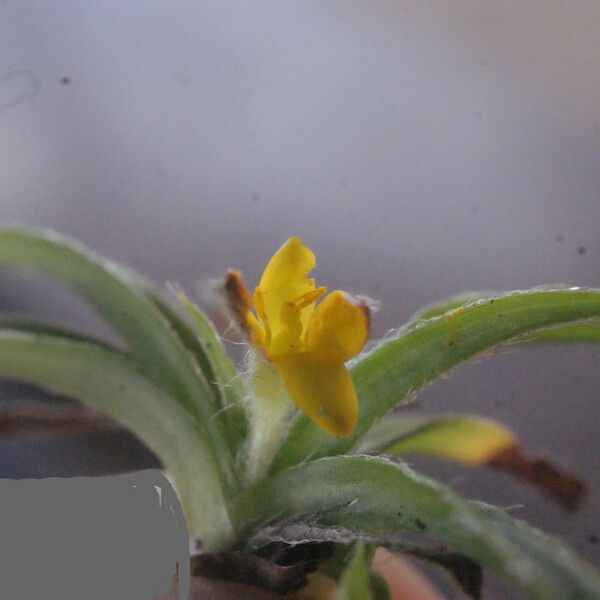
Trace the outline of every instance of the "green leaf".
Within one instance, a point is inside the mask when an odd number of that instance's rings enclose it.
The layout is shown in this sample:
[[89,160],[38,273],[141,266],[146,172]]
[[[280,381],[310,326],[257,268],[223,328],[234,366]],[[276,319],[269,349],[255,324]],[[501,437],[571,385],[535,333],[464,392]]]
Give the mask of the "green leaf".
[[503,295],[503,292],[484,291],[482,292],[469,292],[458,294],[426,306],[417,311],[409,320],[408,323],[413,323],[433,318],[456,309],[480,300],[499,297]]
[[193,330],[188,330],[200,346],[202,354],[206,357],[207,378],[214,383],[222,399],[222,409],[227,427],[229,439],[235,450],[239,450],[246,437],[248,429],[248,417],[245,407],[247,392],[239,374],[225,350],[214,328],[209,320],[200,309],[185,294],[182,290],[178,289],[175,295],[192,320],[195,326],[195,335]]
[[384,453],[393,455],[418,454],[428,455],[471,465],[480,465],[507,448],[514,446],[517,442],[515,436],[506,428],[490,420],[473,416],[451,416],[419,417],[400,414],[392,414],[386,416],[376,423],[366,435],[360,440],[356,451],[360,454]]
[[[309,459],[347,452],[373,425],[377,420],[397,405],[413,397],[422,387],[457,365],[495,346],[542,329],[600,317],[600,292],[592,290],[569,289],[516,292],[477,301],[431,319],[414,321],[399,330],[394,338],[388,339],[360,357],[350,365],[359,400],[360,410],[358,424],[352,435],[345,438],[335,438],[322,432],[305,416],[299,416],[273,463],[273,472]],[[552,334],[546,330],[543,341],[548,341]]]
[[507,579],[531,597],[540,600],[600,600],[600,575],[559,541],[495,509],[462,499],[449,488],[416,473],[407,467],[380,457],[340,456],[317,460],[282,471],[260,482],[239,496],[232,507],[231,513],[237,529],[247,534],[274,521],[305,520],[314,525],[343,528],[369,536],[381,536],[389,532],[408,531],[437,539]]
[[190,536],[200,538],[207,548],[220,548],[231,542],[232,531],[220,484],[219,474],[214,463],[211,451],[197,421],[191,419],[188,412],[145,376],[138,365],[124,354],[102,345],[45,334],[0,330],[0,377],[13,379],[35,385],[46,391],[73,398],[113,418],[138,436],[161,460],[177,485]]
[[491,420],[466,415],[426,417],[407,416],[403,413],[387,415],[375,424],[359,442],[356,449],[357,453],[402,455],[413,454],[427,455],[472,466],[486,464],[493,468],[505,471],[531,485],[535,486],[542,492],[557,501],[568,510],[577,507],[587,492],[587,486],[577,475],[561,469],[545,458],[532,455],[522,449],[514,435],[507,429]]
[[219,417],[223,419],[227,432],[227,437],[233,456],[237,454],[247,433],[247,418],[243,408],[246,391],[240,376],[226,352],[212,324],[199,308],[192,303],[177,285],[170,285],[180,305],[184,308],[194,325],[190,325],[151,281],[137,273],[122,267],[121,272],[124,277],[150,300],[168,322],[182,343],[195,359],[198,368],[202,370],[205,379],[212,389],[219,402]]
[[[384,600],[387,589],[385,585],[382,587],[379,581],[375,581],[370,568],[373,556],[373,549],[367,546],[363,542],[358,542],[355,546],[352,558],[343,572],[340,579],[336,595],[336,600]],[[389,592],[386,597],[389,599]]]
[[[589,321],[566,325],[559,325],[528,334],[516,339],[515,343],[600,343],[600,320],[590,319]],[[414,315],[410,322],[415,322],[425,320],[439,316],[466,305],[474,302],[500,296],[499,292],[474,292],[455,296],[441,302],[430,305]]]
[[114,263],[94,254],[79,244],[49,231],[5,227],[0,230],[0,265],[32,271],[56,280],[69,287],[93,306],[101,316],[105,318],[123,338],[131,352],[141,364],[147,376],[181,404],[201,425],[202,434],[208,438],[222,480],[230,491],[237,489],[232,457],[221,419],[216,417],[221,408],[213,390],[201,371],[197,369],[188,352],[162,314],[138,287],[142,278],[133,278],[131,274]]
[[587,323],[578,323],[571,325],[549,328],[518,338],[516,341],[520,343],[563,343],[567,344],[578,343],[600,343],[600,323],[592,321]]

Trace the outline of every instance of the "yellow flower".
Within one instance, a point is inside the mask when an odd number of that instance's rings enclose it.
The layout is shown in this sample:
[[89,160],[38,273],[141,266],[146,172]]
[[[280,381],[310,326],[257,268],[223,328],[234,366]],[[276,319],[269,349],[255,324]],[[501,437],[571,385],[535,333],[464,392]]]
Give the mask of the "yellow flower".
[[249,339],[278,370],[288,394],[297,406],[322,429],[336,436],[348,436],[354,429],[358,413],[358,404],[353,382],[344,363],[359,352],[368,338],[370,322],[369,310],[365,303],[338,289],[328,295],[316,306],[317,301],[326,294],[326,287],[316,287],[314,279],[306,278],[315,265],[315,255],[297,238],[290,238],[271,258],[252,297],[242,281],[239,272],[229,271],[226,286],[230,306]]

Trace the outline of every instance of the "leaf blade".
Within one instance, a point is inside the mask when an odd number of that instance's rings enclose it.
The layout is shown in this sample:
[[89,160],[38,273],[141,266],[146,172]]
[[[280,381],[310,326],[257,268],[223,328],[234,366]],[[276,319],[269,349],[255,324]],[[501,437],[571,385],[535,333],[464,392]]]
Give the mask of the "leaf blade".
[[208,438],[224,484],[230,490],[237,489],[231,452],[226,440],[221,419],[217,418],[220,408],[213,392],[200,371],[195,368],[187,351],[153,303],[138,289],[132,275],[111,261],[96,255],[80,244],[48,230],[25,229],[16,227],[1,227],[0,232],[0,264],[37,273],[58,281],[70,288],[90,304],[123,338],[131,352],[143,367],[146,375],[184,406],[189,413],[201,423],[203,432]]
[[491,420],[467,415],[445,415],[430,417],[400,414],[391,414],[381,418],[359,442],[355,452],[359,454],[384,454],[398,456],[419,454],[472,466],[486,465],[494,469],[504,471],[539,489],[543,493],[557,501],[566,509],[575,509],[587,493],[587,485],[575,474],[556,466],[548,458],[535,456],[522,449],[512,431]]
[[176,290],[176,296],[179,302],[188,314],[194,324],[197,338],[207,359],[213,380],[222,398],[222,408],[225,419],[228,425],[229,438],[233,442],[234,450],[240,449],[247,435],[249,418],[245,408],[246,390],[240,376],[226,352],[212,324],[197,305],[192,302],[182,290]]
[[[514,343],[600,343],[600,320],[590,319],[590,321],[552,327],[531,333],[518,338]],[[496,297],[501,295],[497,292],[473,292],[458,295],[426,307],[414,315],[410,322],[421,321],[440,316],[451,311],[477,301]]]
[[[371,427],[377,420],[393,408],[418,392],[423,386],[459,364],[493,347],[545,329],[561,325],[574,325],[580,320],[600,318],[600,292],[595,290],[561,290],[536,290],[510,293],[502,296],[480,300],[460,307],[451,312],[425,320],[417,320],[400,329],[396,338],[387,341],[359,358],[350,365],[360,404],[359,421],[353,434],[346,438],[334,438],[321,432],[305,417],[299,416],[274,461],[272,473],[305,460],[347,452]],[[549,341],[550,329],[543,333]]]
[[203,537],[209,547],[229,543],[232,533],[225,506],[219,475],[210,448],[199,430],[199,425],[181,405],[177,404],[143,374],[138,366],[125,355],[102,345],[43,334],[26,333],[7,330],[0,332],[0,376],[28,383],[50,392],[73,398],[113,418],[134,433],[159,457],[176,481],[186,513],[190,534]]
[[384,453],[398,456],[406,454],[419,454],[432,456],[470,465],[481,465],[500,452],[515,445],[517,441],[514,435],[505,427],[489,419],[466,415],[454,416],[450,415],[430,417],[420,417],[392,414],[384,417],[361,439],[357,448],[357,453],[362,454]]
[[569,598],[596,600],[600,599],[600,574],[579,559],[559,541],[490,507],[464,500],[447,487],[418,474],[405,466],[379,457],[339,456],[322,459],[287,469],[258,484],[240,496],[232,508],[234,522],[244,531],[253,530],[275,520],[304,519],[313,524],[344,528],[368,534],[379,535],[400,530],[423,534],[442,541],[477,562],[495,571],[537,600],[562,600]]
[[137,273],[121,267],[121,273],[135,287],[157,308],[195,360],[198,368],[203,372],[206,381],[211,387],[219,401],[218,416],[223,418],[234,459],[239,451],[246,437],[248,426],[246,413],[243,407],[246,395],[246,391],[238,372],[226,352],[211,322],[204,314],[185,294],[178,286],[173,284],[169,285],[179,304],[185,311],[192,322],[192,327],[180,313],[151,281]]

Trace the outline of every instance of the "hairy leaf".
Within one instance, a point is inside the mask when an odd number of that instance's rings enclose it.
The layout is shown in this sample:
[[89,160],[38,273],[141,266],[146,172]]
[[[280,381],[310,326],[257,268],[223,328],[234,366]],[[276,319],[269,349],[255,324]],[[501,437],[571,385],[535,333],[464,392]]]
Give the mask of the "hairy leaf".
[[222,409],[228,432],[228,437],[235,450],[239,450],[246,436],[248,428],[248,416],[245,409],[246,390],[240,376],[224,348],[212,324],[200,309],[185,294],[182,290],[177,290],[175,295],[194,323],[195,330],[190,330],[191,335],[197,339],[206,358],[209,381],[215,385],[222,399]]
[[479,465],[485,463],[500,452],[516,444],[516,438],[508,429],[490,420],[472,416],[451,416],[421,417],[392,414],[381,419],[360,441],[357,448],[357,453],[382,453],[395,455],[414,454],[424,454],[472,465]]
[[0,332],[0,376],[34,385],[46,391],[79,400],[88,406],[113,418],[135,434],[159,457],[175,481],[186,516],[189,533],[193,538],[199,538],[207,548],[219,547],[230,542],[232,533],[214,459],[198,421],[194,420],[182,406],[176,403],[142,373],[138,365],[122,353],[87,341],[71,340],[45,334],[23,333],[9,330]]
[[[360,357],[350,367],[359,398],[360,412],[357,426],[353,434],[345,438],[335,438],[322,432],[306,417],[299,416],[273,463],[272,472],[305,460],[347,452],[373,425],[377,420],[397,405],[406,401],[425,385],[459,364],[495,346],[547,328],[600,317],[600,292],[592,290],[568,289],[517,292],[477,301],[430,319],[414,321],[398,331],[396,336],[385,341]],[[551,332],[546,330],[544,341],[550,341]]]
[[507,429],[491,420],[467,415],[425,417],[411,416],[403,414],[386,415],[360,440],[356,449],[357,453],[402,455],[411,454],[427,455],[474,466],[485,464],[493,468],[507,472],[536,487],[568,509],[576,508],[587,492],[586,484],[574,474],[555,466],[549,459],[532,455],[521,448],[513,434]]
[[[534,332],[515,339],[516,343],[600,343],[600,319],[591,319],[588,321],[565,325],[559,325]],[[444,301],[430,305],[414,315],[410,322],[416,322],[439,316],[466,305],[478,301],[492,298],[502,295],[497,292],[474,292],[455,296]]]
[[138,287],[140,280],[132,278],[131,274],[114,263],[94,254],[79,244],[47,230],[29,230],[13,227],[0,228],[0,264],[37,273],[58,281],[69,287],[94,307],[100,315],[106,319],[122,337],[132,354],[140,362],[146,375],[178,402],[200,423],[202,432],[207,438],[219,469],[221,479],[230,491],[237,487],[233,468],[233,459],[220,418],[215,418],[221,408],[215,394],[201,370],[197,369],[189,353],[163,315]]
[[231,508],[236,527],[247,533],[276,520],[305,519],[309,523],[363,532],[365,536],[399,530],[425,535],[441,541],[480,564],[493,570],[536,600],[560,600],[575,598],[579,600],[600,600],[600,575],[559,541],[493,508],[462,499],[450,489],[416,473],[407,467],[379,457],[340,456],[322,459],[287,469],[257,484],[242,494]]

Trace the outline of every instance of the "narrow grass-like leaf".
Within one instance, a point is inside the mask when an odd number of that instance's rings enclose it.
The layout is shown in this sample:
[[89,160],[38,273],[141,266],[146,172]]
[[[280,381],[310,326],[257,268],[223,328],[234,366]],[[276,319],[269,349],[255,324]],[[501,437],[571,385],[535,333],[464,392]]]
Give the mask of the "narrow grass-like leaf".
[[591,343],[595,344],[600,343],[600,322],[592,321],[591,322],[577,323],[571,325],[548,328],[516,339],[517,343],[536,343],[540,344],[547,343],[562,343],[566,344],[583,343]]
[[360,441],[356,451],[360,454],[378,454],[382,453],[394,455],[417,454],[427,455],[472,465],[480,465],[504,450],[513,446],[517,443],[515,436],[505,427],[491,420],[473,416],[450,416],[422,417],[394,414],[383,417]]
[[195,337],[202,348],[203,352],[206,356],[211,375],[211,380],[217,387],[222,399],[224,419],[227,425],[228,437],[235,450],[239,450],[246,437],[248,426],[248,416],[245,409],[245,400],[247,393],[239,373],[226,352],[214,328],[211,323],[198,306],[193,303],[182,290],[176,290],[176,297],[194,323],[196,333]]
[[[600,319],[591,319],[588,321],[565,325],[559,325],[540,330],[515,339],[515,343],[600,343]],[[421,321],[440,316],[451,311],[474,302],[500,296],[499,292],[473,292],[454,296],[444,301],[430,305],[414,315],[409,322]]]
[[34,385],[46,391],[77,399],[89,406],[113,418],[140,438],[161,460],[176,483],[185,512],[189,534],[194,538],[200,538],[207,548],[219,548],[231,542],[232,532],[214,459],[200,424],[180,405],[176,403],[142,373],[138,365],[125,355],[105,346],[43,334],[9,331],[0,331],[0,377],[13,379]]
[[0,228],[0,265],[32,271],[63,283],[91,304],[119,333],[148,376],[184,407],[201,423],[203,433],[208,439],[221,475],[221,479],[229,490],[236,489],[233,460],[221,420],[217,416],[221,408],[213,390],[202,373],[190,358],[190,354],[161,313],[131,279],[131,275],[114,263],[94,254],[79,244],[47,230],[29,230],[13,227]]
[[121,266],[120,271],[122,277],[133,287],[137,288],[157,308],[195,360],[198,368],[202,370],[205,379],[218,399],[220,408],[218,418],[222,419],[227,430],[227,440],[230,444],[234,457],[238,452],[247,433],[247,418],[243,407],[246,391],[238,372],[226,352],[210,321],[197,306],[192,303],[177,285],[169,285],[178,302],[192,321],[192,325],[185,319],[156,285],[146,277]]
[[407,467],[380,457],[338,456],[314,461],[285,470],[256,484],[240,496],[232,507],[233,523],[246,534],[276,520],[304,519],[314,525],[361,531],[367,536],[402,530],[424,535],[438,540],[509,580],[533,599],[542,600],[600,600],[600,575],[559,541],[494,509],[461,498],[449,488],[416,473]]
[[[436,317],[414,321],[398,331],[396,337],[387,340],[359,358],[350,365],[359,400],[360,410],[358,424],[352,435],[345,438],[335,438],[322,432],[305,416],[299,416],[273,463],[273,471],[295,464],[307,459],[343,453],[352,448],[380,417],[415,394],[425,385],[457,365],[495,346],[542,329],[600,317],[600,292],[592,290],[560,289],[517,292],[477,301]],[[550,331],[546,331],[544,341],[549,341]]]
[[484,291],[480,292],[469,292],[458,294],[437,302],[425,306],[412,315],[408,322],[409,323],[430,319],[477,301],[502,296],[503,292]]
[[402,456],[409,454],[422,454],[473,466],[485,464],[495,469],[504,471],[536,487],[568,509],[576,508],[586,494],[587,485],[574,474],[559,468],[546,458],[532,455],[522,449],[512,432],[491,420],[467,415],[453,416],[420,417],[401,414],[393,414],[382,417],[360,441],[356,449],[356,453],[383,454]]

